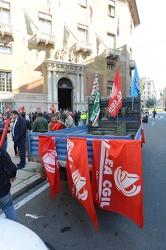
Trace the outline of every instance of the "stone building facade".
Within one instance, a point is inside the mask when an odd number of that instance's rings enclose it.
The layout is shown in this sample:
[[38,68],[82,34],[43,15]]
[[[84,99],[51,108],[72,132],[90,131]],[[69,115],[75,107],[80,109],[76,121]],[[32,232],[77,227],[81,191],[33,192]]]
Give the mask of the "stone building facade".
[[134,30],[140,23],[136,2],[135,0],[102,0],[98,1],[84,0],[73,0],[61,1],[53,0],[49,1],[43,0],[24,1],[20,0],[10,0],[6,1],[0,1],[0,97],[0,108],[4,113],[6,105],[11,109],[17,109],[24,105],[26,112],[33,112],[37,110],[46,111],[50,112],[50,107],[53,103],[58,111],[60,109],[65,109],[69,107],[73,110],[83,110],[87,109],[88,96],[90,98],[96,69],[98,73],[100,93],[102,97],[109,97],[115,74],[115,70],[118,65],[120,74],[122,93],[123,97],[129,96],[129,88],[131,84],[131,72],[134,68],[134,62],[132,56],[132,37]]

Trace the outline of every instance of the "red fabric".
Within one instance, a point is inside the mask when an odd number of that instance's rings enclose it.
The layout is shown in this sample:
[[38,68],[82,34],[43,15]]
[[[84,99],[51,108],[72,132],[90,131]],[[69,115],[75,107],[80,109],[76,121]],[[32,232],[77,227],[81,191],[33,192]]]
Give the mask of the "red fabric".
[[8,105],[6,105],[6,112],[10,112],[10,109]]
[[4,142],[5,137],[7,133],[9,122],[10,124],[10,118],[8,118],[7,120],[6,118],[6,123],[1,137],[0,142],[0,146],[2,146]]
[[92,186],[93,198],[97,205],[104,210],[108,210],[116,212],[128,217],[134,221],[143,229],[143,209],[142,186],[142,161],[141,140],[111,140],[107,141],[101,140],[93,140],[92,144],[93,148],[92,180]]
[[54,111],[55,113],[56,109],[54,105],[53,103],[50,108],[50,110]]
[[19,111],[17,112],[24,112],[25,111],[25,107],[23,106],[17,110]]
[[62,123],[58,122],[54,123],[56,122],[53,123],[53,121],[50,125],[51,131],[63,129],[63,127]]
[[109,102],[108,105],[108,112],[112,117],[116,117],[119,111],[122,106],[122,95],[120,83],[120,78],[118,68],[116,68],[116,72],[114,81],[111,95],[110,96]]
[[58,160],[57,156],[56,147],[55,143],[54,138],[45,136],[39,136],[39,154],[42,160],[43,165],[46,172],[48,181],[50,185],[50,197],[51,199],[57,194],[61,191],[61,185],[60,178],[59,167],[57,162]]
[[142,133],[142,143],[145,143],[145,136],[143,124],[142,119],[141,117],[141,121]]
[[90,22],[92,25],[92,20],[93,10],[91,6],[89,6],[90,10]]
[[98,229],[98,222],[94,206],[91,187],[89,172],[88,159],[87,148],[86,139],[84,138],[67,138],[67,155],[66,166],[68,181],[69,188],[72,195],[75,198],[81,203],[86,210],[96,229],[97,231]]

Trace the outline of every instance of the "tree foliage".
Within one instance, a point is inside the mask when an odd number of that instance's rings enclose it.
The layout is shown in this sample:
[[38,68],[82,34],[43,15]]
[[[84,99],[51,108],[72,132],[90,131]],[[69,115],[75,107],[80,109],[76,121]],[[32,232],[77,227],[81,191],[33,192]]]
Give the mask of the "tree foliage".
[[156,103],[155,100],[151,99],[149,99],[146,104],[146,107],[150,108],[148,107],[154,107]]

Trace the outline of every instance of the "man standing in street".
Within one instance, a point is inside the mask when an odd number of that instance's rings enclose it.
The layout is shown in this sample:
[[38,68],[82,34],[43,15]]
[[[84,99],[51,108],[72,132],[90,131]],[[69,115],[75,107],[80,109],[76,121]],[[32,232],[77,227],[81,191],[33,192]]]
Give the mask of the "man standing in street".
[[14,141],[15,141],[17,146],[18,146],[18,149],[20,157],[20,162],[21,163],[17,164],[17,169],[21,169],[25,167],[26,163],[26,157],[25,159],[26,154],[25,152],[26,134],[26,123],[25,119],[24,119],[20,116],[16,110],[11,111],[12,117],[15,121],[13,125],[12,133]]
[[7,151],[0,147],[0,208],[4,213],[6,217],[7,218],[17,222],[18,220],[17,216],[13,203],[10,191],[11,185],[11,183],[15,181],[16,177],[16,174],[17,170],[15,165],[12,161],[11,158],[7,152]]
[[43,132],[48,132],[48,122],[44,117],[43,119],[42,114],[40,111],[37,115],[37,116],[34,122],[33,123],[32,131],[35,132],[40,132],[45,133]]
[[66,111],[65,114],[66,118],[65,121],[65,125],[68,129],[69,128],[74,126],[73,121],[73,120],[72,116],[71,116],[69,111]]

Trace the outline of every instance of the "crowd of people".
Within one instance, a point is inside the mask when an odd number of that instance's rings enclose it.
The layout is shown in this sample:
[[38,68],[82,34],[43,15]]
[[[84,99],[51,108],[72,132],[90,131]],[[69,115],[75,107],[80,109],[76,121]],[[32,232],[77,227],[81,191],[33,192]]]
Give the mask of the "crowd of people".
[[[27,131],[30,130],[33,132],[42,132],[40,133],[50,132],[61,129],[70,128],[76,126],[80,124],[85,125],[83,124],[88,124],[88,110],[82,112],[74,110],[73,112],[69,109],[61,111],[47,113],[49,112],[34,112],[26,114],[24,111],[20,113],[16,110],[11,111],[11,113],[7,113],[6,118],[10,118],[10,122],[8,128],[2,147],[7,151],[7,133],[11,132],[13,140],[13,146],[15,155],[20,157],[20,161],[17,165],[17,169],[21,169],[25,167],[26,163],[27,141]],[[0,113],[0,140],[6,123],[2,113]]]
[[[12,113],[7,113],[5,118],[0,111],[0,141],[1,141],[0,152],[0,207],[5,214],[6,218],[16,221],[18,221],[17,215],[15,210],[10,192],[11,184],[16,178],[17,170],[24,168],[26,164],[27,140],[27,131],[30,130],[34,132],[42,132],[40,133],[50,132],[61,129],[70,128],[79,125],[79,121],[83,125],[88,123],[88,110],[80,112],[75,110],[72,113],[69,109],[61,111],[48,113],[36,112],[27,114],[24,112],[19,113],[16,109],[10,112]],[[19,157],[20,161],[16,166],[13,162],[10,156],[7,151],[7,136],[8,132],[12,134],[13,146],[15,155]],[[8,126],[4,137],[3,135],[4,131],[6,126]],[[6,123],[8,117],[10,120],[9,124]]]

